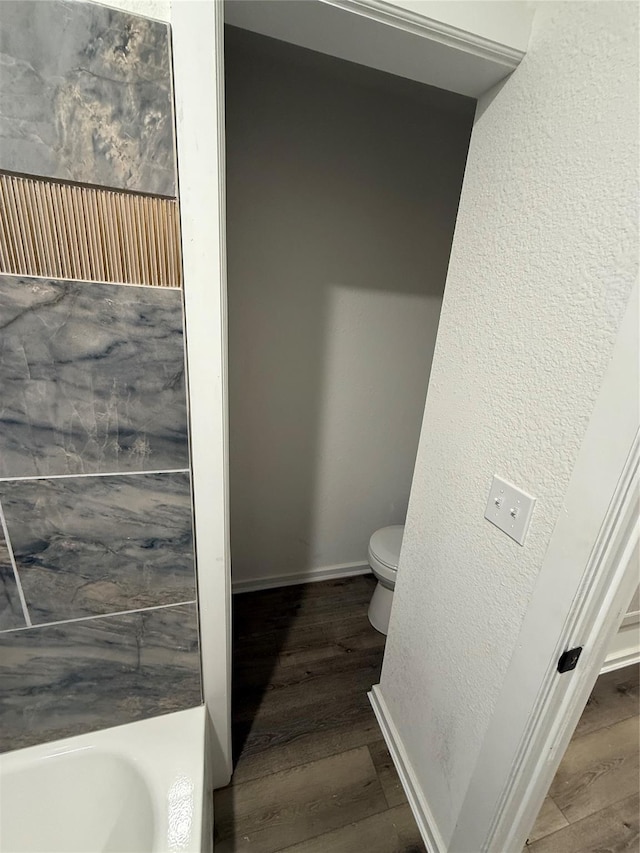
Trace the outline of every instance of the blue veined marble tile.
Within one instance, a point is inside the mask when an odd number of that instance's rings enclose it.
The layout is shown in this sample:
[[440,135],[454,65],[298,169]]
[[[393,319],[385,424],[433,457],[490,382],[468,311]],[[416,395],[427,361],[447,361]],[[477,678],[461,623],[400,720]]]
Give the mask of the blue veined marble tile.
[[175,196],[175,153],[169,29],[165,24],[93,3],[64,0],[3,0],[0,26],[0,169],[9,171],[170,196]]
[[0,482],[0,496],[17,567],[31,620],[35,624],[138,609],[193,600],[195,589],[190,485],[188,473],[163,473]]
[[19,597],[15,578],[6,541],[0,528],[0,631],[17,628],[26,626]]
[[188,449],[181,292],[173,289],[0,276],[0,477],[148,470],[188,468]]
[[99,618],[0,634],[0,748],[1,752],[139,720],[199,705],[202,701],[200,675],[196,605],[192,604],[132,614]]

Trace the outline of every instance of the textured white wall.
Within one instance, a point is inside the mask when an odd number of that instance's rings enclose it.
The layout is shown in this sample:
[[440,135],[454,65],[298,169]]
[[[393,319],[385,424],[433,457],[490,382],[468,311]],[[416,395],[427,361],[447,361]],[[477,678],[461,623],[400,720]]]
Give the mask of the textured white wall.
[[473,110],[473,101],[447,99],[425,87],[231,28],[227,42],[227,167],[231,510],[233,579],[239,581],[300,573],[347,563],[366,564],[368,538],[379,525],[404,522]]
[[[513,76],[479,103],[471,142],[413,483],[381,690],[446,844],[450,839],[555,524],[637,271],[637,27],[635,3],[541,3],[535,17],[529,52]],[[482,517],[493,472],[504,476],[538,497],[527,543],[522,549]]]

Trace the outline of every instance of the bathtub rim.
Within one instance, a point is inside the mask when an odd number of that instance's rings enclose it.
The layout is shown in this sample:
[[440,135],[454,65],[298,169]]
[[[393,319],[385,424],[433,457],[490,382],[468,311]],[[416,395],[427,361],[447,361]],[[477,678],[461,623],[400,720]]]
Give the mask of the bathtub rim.
[[[135,765],[149,789],[158,825],[152,853],[193,853],[212,849],[208,837],[208,828],[213,822],[211,793],[208,782],[210,771],[207,760],[206,739],[206,707],[202,704],[195,707],[31,746],[16,749],[0,754],[0,776],[27,769],[36,769],[40,762],[87,750],[114,754]],[[192,785],[191,831],[188,846],[171,843],[169,804],[168,799],[172,784],[187,777]]]

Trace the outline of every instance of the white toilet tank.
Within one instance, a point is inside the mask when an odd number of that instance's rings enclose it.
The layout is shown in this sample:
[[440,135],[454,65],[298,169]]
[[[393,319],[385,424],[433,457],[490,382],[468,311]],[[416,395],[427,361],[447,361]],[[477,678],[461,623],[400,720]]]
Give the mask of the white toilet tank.
[[371,537],[369,543],[369,555],[373,557],[377,562],[390,569],[397,570],[404,531],[404,525],[392,525],[377,530]]

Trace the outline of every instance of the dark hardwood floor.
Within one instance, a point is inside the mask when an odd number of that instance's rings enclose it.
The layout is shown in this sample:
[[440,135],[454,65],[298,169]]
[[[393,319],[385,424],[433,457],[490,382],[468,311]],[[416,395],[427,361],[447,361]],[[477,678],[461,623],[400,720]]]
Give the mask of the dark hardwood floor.
[[235,767],[232,785],[215,793],[215,853],[384,853],[426,853],[367,698],[367,692],[379,679],[385,638],[370,626],[366,614],[375,583],[371,576],[234,595],[234,641],[233,720]]
[[638,853],[640,846],[639,818],[640,808],[638,792],[640,786],[639,745],[639,667],[631,666],[599,677],[556,775],[525,849],[529,853]]
[[[215,792],[215,851],[222,853],[426,853],[365,693],[379,680],[385,638],[368,625],[367,608],[375,583],[371,575],[234,596],[233,724],[235,767],[231,785]],[[631,667],[599,678],[526,846],[527,853],[639,853],[638,814],[638,667]]]

